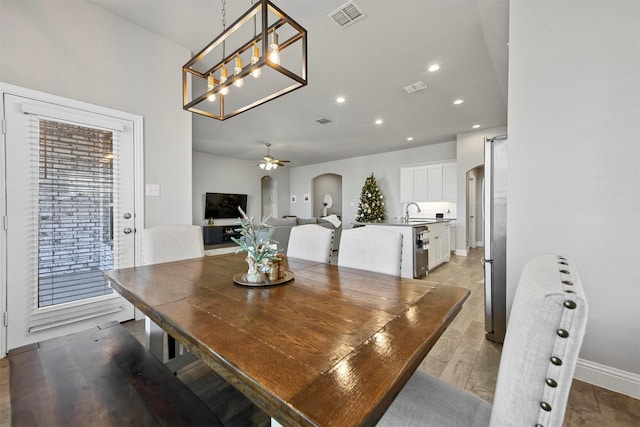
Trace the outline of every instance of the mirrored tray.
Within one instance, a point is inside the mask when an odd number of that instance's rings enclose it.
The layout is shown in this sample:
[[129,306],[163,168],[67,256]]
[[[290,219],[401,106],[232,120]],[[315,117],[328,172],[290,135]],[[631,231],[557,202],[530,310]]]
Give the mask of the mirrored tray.
[[277,280],[271,281],[267,279],[263,282],[259,283],[247,282],[245,281],[246,273],[239,273],[233,276],[233,282],[239,285],[254,287],[259,287],[272,286],[282,284],[291,281],[294,277],[293,273],[289,271],[285,271],[285,276],[282,278]]

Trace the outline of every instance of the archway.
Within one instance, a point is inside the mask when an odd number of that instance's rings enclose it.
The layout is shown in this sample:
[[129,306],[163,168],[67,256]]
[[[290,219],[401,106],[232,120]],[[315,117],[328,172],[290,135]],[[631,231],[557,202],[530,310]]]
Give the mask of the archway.
[[265,174],[261,179],[261,217],[263,218],[269,216],[274,217],[278,217],[278,200],[277,196],[278,184],[277,179]]
[[340,217],[342,213],[342,176],[337,174],[330,173],[326,173],[313,178],[313,183],[312,188],[313,192],[312,197],[312,216],[324,216],[334,214]]

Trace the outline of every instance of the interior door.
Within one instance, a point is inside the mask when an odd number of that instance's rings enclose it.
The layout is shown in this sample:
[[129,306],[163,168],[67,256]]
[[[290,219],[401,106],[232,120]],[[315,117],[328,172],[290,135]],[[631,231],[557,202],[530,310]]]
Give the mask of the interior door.
[[123,321],[134,318],[133,307],[110,288],[102,275],[102,271],[133,266],[135,253],[134,168],[133,122],[4,93],[4,107],[6,126],[5,144],[6,234],[7,350],[53,337],[67,334],[113,320]]
[[472,248],[476,248],[477,244],[476,217],[476,177],[474,171],[472,170],[467,173],[467,213],[468,247]]

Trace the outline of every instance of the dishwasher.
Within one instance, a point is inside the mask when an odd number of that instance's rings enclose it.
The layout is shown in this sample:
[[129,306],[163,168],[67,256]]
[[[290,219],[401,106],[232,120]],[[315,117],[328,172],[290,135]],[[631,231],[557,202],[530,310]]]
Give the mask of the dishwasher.
[[414,278],[420,278],[426,275],[428,271],[428,260],[429,238],[429,230],[427,226],[417,226],[413,228],[413,264],[414,268],[413,275]]

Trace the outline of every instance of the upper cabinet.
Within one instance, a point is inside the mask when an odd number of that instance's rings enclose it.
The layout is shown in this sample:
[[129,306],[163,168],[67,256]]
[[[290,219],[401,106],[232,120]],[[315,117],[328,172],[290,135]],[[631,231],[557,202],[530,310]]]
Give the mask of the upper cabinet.
[[430,164],[411,167],[403,167],[400,172],[401,178],[401,203],[416,202],[449,201],[457,201],[457,186],[456,163],[448,162],[446,163]]

